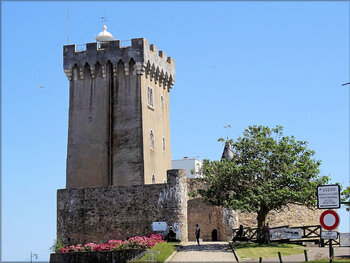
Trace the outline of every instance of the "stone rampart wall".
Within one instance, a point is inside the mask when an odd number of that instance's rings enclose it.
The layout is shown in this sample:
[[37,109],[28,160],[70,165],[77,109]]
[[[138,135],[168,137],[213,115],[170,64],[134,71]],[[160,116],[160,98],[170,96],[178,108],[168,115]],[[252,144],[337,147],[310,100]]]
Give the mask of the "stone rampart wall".
[[181,239],[187,241],[187,202],[188,196],[187,191],[186,170],[169,170],[167,176],[167,184],[140,185],[124,186],[94,187],[74,189],[62,189],[57,191],[57,238],[71,244],[83,244],[91,242],[105,242],[111,239],[124,239],[132,236],[141,235],[145,235],[153,233],[152,228],[152,222],[166,222],[169,227],[177,223],[180,225]]
[[[319,225],[319,219],[321,214],[324,210],[316,209],[310,209],[305,206],[291,204],[286,205],[281,211],[270,211],[267,217],[267,222],[269,222],[270,227],[287,226],[298,226]],[[238,224],[242,224],[245,227],[253,227],[251,228],[257,227],[257,213],[245,213],[238,211]]]

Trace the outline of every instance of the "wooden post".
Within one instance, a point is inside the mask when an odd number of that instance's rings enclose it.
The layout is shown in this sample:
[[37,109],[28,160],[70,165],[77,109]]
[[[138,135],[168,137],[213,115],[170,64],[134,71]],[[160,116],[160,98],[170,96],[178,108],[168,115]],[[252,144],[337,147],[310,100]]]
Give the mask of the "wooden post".
[[307,250],[304,250],[305,261],[308,262]]
[[281,254],[282,253],[278,252],[279,262],[282,263],[283,263],[282,259]]
[[259,257],[259,263],[262,263],[262,257]]
[[232,242],[229,242],[229,244],[234,255],[237,262],[239,263],[239,260],[233,245]]

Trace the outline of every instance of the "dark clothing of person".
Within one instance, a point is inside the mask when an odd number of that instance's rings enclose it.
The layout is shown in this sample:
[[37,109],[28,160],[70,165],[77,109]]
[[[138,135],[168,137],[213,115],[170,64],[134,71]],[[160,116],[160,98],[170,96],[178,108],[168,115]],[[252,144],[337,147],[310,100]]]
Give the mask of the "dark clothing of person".
[[265,241],[266,243],[270,243],[270,229],[268,223],[265,227]]
[[232,240],[233,242],[238,241],[248,241],[248,239],[249,238],[245,237],[245,233],[243,229],[243,228],[242,224],[239,229],[236,234],[236,235]]
[[200,245],[199,241],[200,235],[200,229],[197,225],[195,233],[196,237],[196,242],[197,240],[198,245]]
[[168,241],[171,242],[172,240],[172,242],[176,241],[176,233],[172,230],[174,229],[170,229],[168,235]]

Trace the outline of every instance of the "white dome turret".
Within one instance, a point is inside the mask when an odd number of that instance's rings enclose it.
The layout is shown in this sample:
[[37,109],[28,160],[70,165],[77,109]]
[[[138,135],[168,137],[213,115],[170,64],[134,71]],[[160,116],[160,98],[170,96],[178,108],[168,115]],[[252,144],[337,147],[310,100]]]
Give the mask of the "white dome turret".
[[105,25],[103,25],[103,31],[99,33],[95,39],[100,42],[104,42],[113,40],[115,38],[112,35],[112,34],[107,31],[107,26]]

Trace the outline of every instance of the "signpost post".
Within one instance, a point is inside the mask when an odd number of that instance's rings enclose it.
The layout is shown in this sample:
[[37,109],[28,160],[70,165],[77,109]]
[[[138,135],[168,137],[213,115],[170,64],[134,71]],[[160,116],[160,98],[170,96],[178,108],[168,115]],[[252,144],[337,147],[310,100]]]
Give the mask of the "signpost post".
[[[317,187],[317,204],[319,209],[335,209],[340,208],[340,189],[339,185],[323,185]],[[340,219],[338,214],[332,210],[326,210],[321,214],[320,218],[320,222],[323,228],[327,230],[332,230],[338,227]],[[334,231],[329,231],[325,232],[321,231],[321,239],[329,238],[329,251],[330,263],[332,263],[333,255],[332,240],[337,238],[338,233]]]

